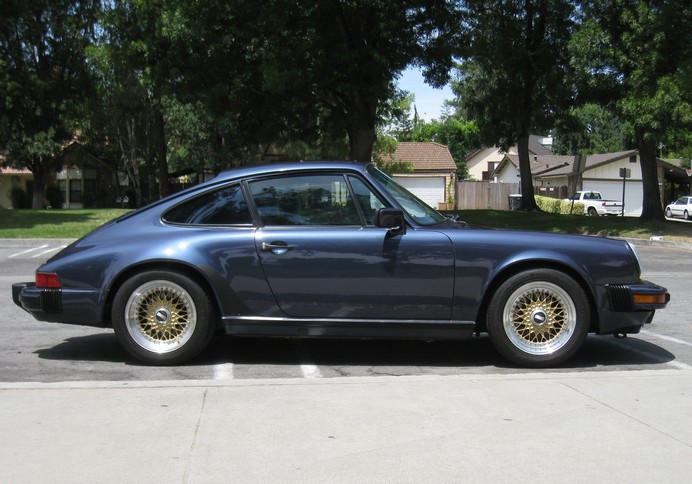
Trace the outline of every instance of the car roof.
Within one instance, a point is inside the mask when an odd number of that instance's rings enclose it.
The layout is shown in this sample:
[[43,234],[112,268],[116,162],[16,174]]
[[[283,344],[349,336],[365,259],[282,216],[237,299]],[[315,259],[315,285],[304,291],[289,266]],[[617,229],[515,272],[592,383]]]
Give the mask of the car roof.
[[368,164],[345,161],[302,161],[296,162],[292,162],[274,163],[236,168],[220,172],[217,176],[209,181],[216,183],[222,181],[253,176],[294,171],[309,171],[318,169],[339,170],[349,170],[362,172]]

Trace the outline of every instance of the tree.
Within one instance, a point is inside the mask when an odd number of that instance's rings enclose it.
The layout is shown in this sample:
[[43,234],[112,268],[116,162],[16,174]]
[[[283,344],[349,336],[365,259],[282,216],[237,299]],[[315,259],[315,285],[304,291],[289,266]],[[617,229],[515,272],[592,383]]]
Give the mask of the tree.
[[614,103],[620,116],[630,125],[640,155],[643,185],[643,207],[641,219],[664,221],[657,165],[657,153],[670,131],[690,130],[692,124],[692,4],[682,0],[602,0],[584,3],[584,15],[586,20],[570,46],[572,51],[582,97],[593,99],[603,104]]
[[409,0],[398,2],[356,0],[350,1],[328,0],[317,2],[301,2],[293,0],[273,0],[261,3],[248,0],[229,2],[173,2],[176,7],[169,14],[183,20],[177,30],[172,32],[172,44],[179,63],[176,68],[187,91],[203,89],[206,104],[214,109],[236,114],[240,131],[247,142],[253,139],[256,144],[298,142],[316,144],[321,136],[339,140],[347,135],[350,159],[370,162],[377,126],[389,101],[395,94],[394,78],[410,64],[426,65],[428,78],[433,83],[444,83],[451,61],[451,48],[447,40],[452,36],[454,2],[450,0]]
[[465,159],[466,155],[472,150],[480,147],[480,135],[477,124],[472,121],[467,121],[456,115],[447,115],[440,120],[424,121],[419,121],[407,128],[395,131],[394,134],[399,141],[436,142],[447,146],[457,166],[457,174],[460,179],[465,179],[468,175]]
[[17,167],[26,167],[34,174],[32,208],[43,208],[43,194],[48,175],[60,168],[59,155],[65,143],[74,137],[76,122],[83,114],[83,103],[91,91],[91,82],[85,59],[85,51],[92,35],[97,13],[98,1],[46,0],[31,1],[11,0],[3,2],[3,14],[0,18],[0,78],[3,94],[0,98],[0,115],[2,127],[0,134],[0,150],[7,152],[7,162]]
[[616,152],[627,149],[628,138],[626,125],[612,110],[595,103],[587,103],[566,110],[566,114],[560,117],[560,122],[554,133],[556,143],[553,150],[556,154],[565,155],[571,155],[578,154],[587,156],[592,154]]
[[469,118],[477,123],[483,145],[498,146],[506,150],[516,143],[519,157],[522,195],[520,210],[538,211],[534,196],[528,147],[529,137],[533,130],[546,130],[551,128],[555,115],[570,99],[569,86],[565,86],[564,79],[568,68],[567,43],[575,28],[575,8],[573,2],[540,0],[496,0],[489,2],[481,0],[465,0],[463,4],[463,31],[460,37],[459,56],[464,60],[458,67],[458,79],[451,84]]

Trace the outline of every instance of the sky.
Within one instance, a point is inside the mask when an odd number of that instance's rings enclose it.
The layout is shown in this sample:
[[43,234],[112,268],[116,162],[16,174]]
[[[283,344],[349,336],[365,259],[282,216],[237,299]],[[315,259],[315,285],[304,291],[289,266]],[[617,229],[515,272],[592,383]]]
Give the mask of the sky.
[[399,88],[415,94],[415,104],[420,118],[429,121],[433,119],[439,119],[441,115],[444,101],[454,97],[449,84],[442,89],[435,89],[425,83],[421,71],[416,68],[409,68],[403,72],[402,76],[398,82]]

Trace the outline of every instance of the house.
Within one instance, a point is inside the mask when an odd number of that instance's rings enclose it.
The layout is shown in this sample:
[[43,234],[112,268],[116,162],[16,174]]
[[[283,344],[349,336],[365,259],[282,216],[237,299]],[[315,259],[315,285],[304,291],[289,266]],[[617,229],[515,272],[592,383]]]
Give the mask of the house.
[[457,166],[447,146],[432,142],[399,142],[393,154],[385,158],[385,162],[410,162],[413,166],[413,171],[404,173],[394,173],[393,177],[396,181],[432,207],[436,208],[440,207],[447,208],[444,204],[453,202],[455,196],[456,176]]
[[6,209],[13,208],[10,194],[13,188],[19,188],[25,192],[27,203],[30,203],[33,189],[33,175],[28,169],[0,168],[0,209]]
[[[583,162],[583,166],[578,166],[579,158],[574,156],[534,155],[531,159],[531,171],[534,184],[538,189],[536,193],[560,198],[564,198],[576,190],[588,190],[599,191],[604,198],[618,200],[624,200],[625,216],[641,216],[643,204],[643,193],[642,176],[639,155],[637,149],[619,152],[590,155]],[[499,183],[518,182],[520,177],[518,156],[506,154],[490,177]],[[684,170],[662,160],[658,160],[659,172],[659,181],[672,181],[675,175],[684,182]],[[627,178],[622,178],[623,170],[626,170]]]
[[74,140],[65,145],[60,155],[64,168],[55,174],[55,180],[62,193],[63,207],[75,209],[87,207],[112,206],[114,186],[117,183],[113,169],[100,159],[92,154],[78,141]]
[[[469,175],[469,179],[480,181],[492,181],[491,175],[503,160],[505,155],[518,155],[517,146],[512,146],[507,153],[496,147],[479,149],[470,153],[466,156],[465,160]],[[529,152],[531,156],[540,156],[551,155],[552,138],[543,136],[531,135],[529,139]]]
[[[575,175],[573,171],[576,158],[575,156],[553,155],[530,155],[531,171],[534,181],[534,185],[538,187],[537,194],[559,198],[567,198],[570,194],[567,186],[573,186]],[[520,183],[519,156],[507,153],[491,175],[493,181],[499,183]]]

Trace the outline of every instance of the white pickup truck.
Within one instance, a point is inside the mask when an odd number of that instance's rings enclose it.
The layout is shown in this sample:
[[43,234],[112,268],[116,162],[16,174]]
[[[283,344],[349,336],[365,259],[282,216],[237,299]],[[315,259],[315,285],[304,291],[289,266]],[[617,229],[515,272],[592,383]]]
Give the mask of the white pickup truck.
[[621,201],[603,199],[600,192],[596,191],[578,191],[570,198],[564,200],[570,202],[572,201],[582,203],[584,206],[584,213],[589,216],[606,215],[621,215],[622,213],[623,206]]

